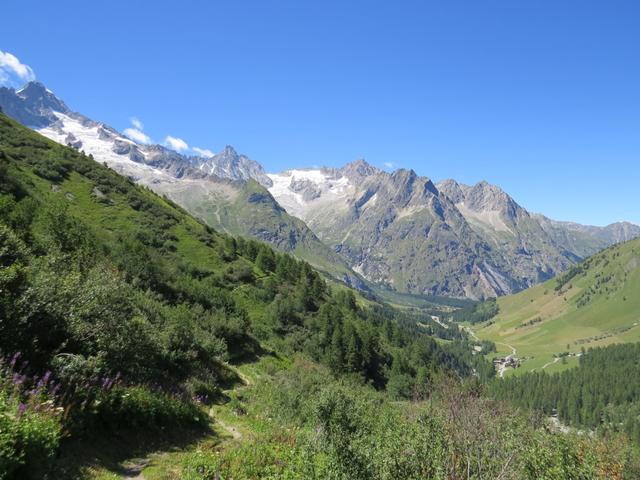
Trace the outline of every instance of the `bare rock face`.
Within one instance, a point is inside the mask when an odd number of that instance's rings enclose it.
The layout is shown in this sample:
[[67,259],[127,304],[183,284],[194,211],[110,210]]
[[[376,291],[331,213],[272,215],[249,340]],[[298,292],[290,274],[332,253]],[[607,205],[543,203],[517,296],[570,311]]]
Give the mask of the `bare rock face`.
[[352,268],[371,281],[385,284],[404,292],[424,294],[467,296],[478,298],[508,293],[524,286],[520,280],[515,280],[504,274],[503,262],[471,228],[449,198],[441,194],[431,180],[418,176],[413,170],[398,170],[389,174],[359,160],[339,169],[294,170],[270,176],[274,183],[270,190],[274,196],[287,210],[305,221],[314,232],[344,258]]
[[316,185],[316,184],[308,180],[298,180],[292,179],[290,185],[290,189],[294,192],[301,194],[304,201],[308,202],[320,197],[321,193],[320,189]]

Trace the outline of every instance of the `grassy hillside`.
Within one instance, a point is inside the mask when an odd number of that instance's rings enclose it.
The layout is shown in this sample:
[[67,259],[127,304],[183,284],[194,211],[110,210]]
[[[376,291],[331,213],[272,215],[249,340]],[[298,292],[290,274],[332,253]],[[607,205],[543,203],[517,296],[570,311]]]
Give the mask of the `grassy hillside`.
[[[577,355],[585,348],[640,340],[640,244],[640,240],[634,240],[606,249],[573,268],[565,274],[515,295],[498,299],[499,313],[494,318],[473,328],[478,337],[495,342],[499,352],[511,353],[513,347],[523,361],[521,368],[507,373],[520,373],[541,368],[546,365],[545,370],[556,371],[577,364]],[[565,360],[559,360],[558,355],[569,353]]]
[[254,180],[244,182],[210,179],[211,186],[215,182],[214,188],[202,183],[170,184],[153,187],[161,190],[195,216],[201,219],[209,226],[235,236],[246,236],[269,244],[282,252],[290,253],[309,263],[332,279],[338,280],[363,290],[368,290],[364,280],[350,269],[344,260],[318,239],[314,233],[300,220],[291,216],[279,206],[268,191]]

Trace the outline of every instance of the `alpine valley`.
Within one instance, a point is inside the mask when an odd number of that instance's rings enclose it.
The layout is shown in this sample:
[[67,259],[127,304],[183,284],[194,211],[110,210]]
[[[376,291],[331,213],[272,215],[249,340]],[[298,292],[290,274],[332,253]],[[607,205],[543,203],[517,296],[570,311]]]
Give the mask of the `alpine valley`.
[[31,82],[21,89],[0,88],[0,108],[8,115],[52,140],[85,152],[98,162],[170,199],[215,229],[235,235],[249,236],[268,243],[283,252],[290,252],[329,276],[362,290],[382,293],[393,291],[412,295],[461,297],[481,299],[515,293],[564,272],[585,258],[609,246],[640,235],[640,226],[626,222],[599,227],[556,221],[527,211],[499,187],[483,181],[470,186],[448,179],[437,183],[410,170],[400,169],[390,173],[358,160],[339,168],[293,169],[275,174],[267,173],[259,163],[227,146],[220,153],[209,156],[187,156],[160,145],[140,143],[105,124],[73,111],[41,83]]

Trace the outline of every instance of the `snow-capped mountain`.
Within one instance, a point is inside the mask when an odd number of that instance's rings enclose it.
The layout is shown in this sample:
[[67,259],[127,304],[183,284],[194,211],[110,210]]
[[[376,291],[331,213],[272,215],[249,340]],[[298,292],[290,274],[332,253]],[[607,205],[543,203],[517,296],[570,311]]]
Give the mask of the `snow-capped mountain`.
[[505,294],[525,287],[510,275],[498,255],[477,236],[450,200],[439,192],[428,178],[420,177],[410,170],[397,170],[390,174],[360,160],[338,169],[293,170],[270,176],[273,184],[269,191],[288,211],[304,220],[319,238],[339,252],[355,270],[370,280],[408,293],[465,296],[475,298]]
[[6,88],[0,88],[0,103],[7,114],[51,139],[84,151],[123,174],[145,183],[157,183],[157,176],[162,176],[165,180],[174,179],[203,179],[210,176],[217,180],[223,179],[245,181],[252,178],[269,183],[268,178],[260,165],[246,156],[237,154],[233,148],[228,146],[220,153],[209,158],[196,156],[188,157],[163,146],[155,144],[149,145],[137,142],[127,137],[106,124],[92,120],[79,113],[73,111],[42,84],[30,81],[23,89],[16,91]]
[[470,186],[447,180],[436,184],[408,169],[387,173],[359,159],[341,168],[295,169],[268,175],[259,163],[227,146],[220,153],[208,156],[186,156],[163,146],[141,143],[104,124],[73,111],[42,84],[31,82],[19,91],[0,87],[0,105],[4,112],[55,141],[82,150],[120,173],[165,195],[214,227],[232,233],[252,236],[307,260],[318,268],[352,284],[365,286],[357,272],[369,280],[409,293],[447,295],[479,298],[512,293],[565,270],[581,259],[611,244],[640,235],[640,227],[624,222],[601,228],[551,220],[541,215],[529,213],[498,187],[485,182]]
[[303,222],[290,216],[277,203],[262,185],[271,186],[271,181],[260,164],[237,152],[229,145],[220,153],[210,157],[186,156],[160,145],[139,143],[102,122],[95,121],[71,109],[42,84],[30,81],[21,91],[0,87],[0,106],[4,112],[49,138],[82,151],[136,182],[146,185],[158,193],[165,195],[213,227],[230,233],[250,236],[269,243],[281,250],[291,252],[337,278],[364,289],[363,281],[350,270],[342,258],[323,244]]
[[245,181],[251,179],[258,181],[262,185],[266,187],[271,187],[271,182],[264,169],[259,163],[242,154],[238,154],[232,146],[227,145],[222,152],[208,158],[196,157],[192,157],[192,162],[196,165],[198,169],[208,174],[228,179]]
[[340,253],[353,269],[372,281],[387,284],[400,290],[413,293],[464,296],[475,298],[507,294],[517,291],[564,271],[581,259],[613,243],[630,239],[640,234],[640,229],[628,224],[603,227],[577,227],[556,222],[528,212],[500,188],[483,181],[470,187],[448,179],[435,185],[427,178],[418,176],[411,170],[382,171],[361,160],[339,169],[297,169],[269,175],[273,183],[269,191],[288,212],[304,220],[320,239]]

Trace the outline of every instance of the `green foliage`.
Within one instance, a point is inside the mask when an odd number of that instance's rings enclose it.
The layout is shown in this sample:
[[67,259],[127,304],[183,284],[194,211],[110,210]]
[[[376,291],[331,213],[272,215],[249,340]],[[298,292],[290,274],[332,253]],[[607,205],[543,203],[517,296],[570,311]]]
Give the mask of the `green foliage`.
[[20,413],[22,404],[5,396],[7,395],[0,392],[0,479],[11,478],[38,479],[43,477],[51,466],[57,450],[60,438],[60,425],[57,418],[47,412],[35,411],[29,408]]
[[556,278],[556,284],[554,289],[557,293],[575,277],[583,273],[585,269],[585,264],[579,264],[572,267],[566,272]]
[[151,430],[169,427],[186,427],[192,425],[204,425],[207,417],[194,405],[181,399],[159,391],[154,392],[145,387],[135,386],[133,387],[116,387],[98,397],[93,403],[92,407],[93,422],[98,422],[102,429],[109,430],[116,432],[131,428]]
[[583,450],[584,443],[575,439],[559,435],[547,435],[539,438],[540,443],[536,444],[536,449],[528,447],[525,469],[529,478],[556,480],[562,480],[568,478],[597,478],[596,459],[592,452]]
[[433,395],[428,403],[410,403],[393,402],[385,395],[347,379],[334,380],[327,371],[305,361],[298,361],[290,369],[276,373],[271,380],[250,387],[240,405],[245,416],[259,421],[257,430],[264,433],[234,449],[218,454],[199,452],[188,456],[183,463],[183,474],[205,471],[213,478],[230,478],[361,479],[441,479],[460,478],[471,479],[494,478],[516,479],[605,478],[633,478],[633,461],[625,444],[615,437],[603,442],[595,439],[550,433],[534,418],[525,417],[507,406],[483,396],[474,382],[461,384],[445,377],[434,379]]
[[327,458],[319,478],[368,479],[396,479],[445,478],[445,466],[448,447],[444,425],[438,418],[423,414],[414,422],[410,422],[381,399],[364,392],[355,392],[343,386],[327,386],[314,402],[315,412],[313,420],[319,433],[312,444],[316,451]]
[[0,479],[15,478],[40,479],[45,477],[54,460],[61,437],[61,409],[54,406],[53,398],[46,390],[48,378],[35,382],[24,375],[12,371],[19,356],[14,356],[11,362],[11,366],[5,365],[0,360]]
[[303,454],[293,443],[293,436],[287,437],[280,436],[269,442],[261,442],[249,441],[222,455],[218,452],[198,451],[185,456],[182,460],[181,469],[181,479],[187,480],[218,479],[222,480],[243,479],[280,479],[289,480],[311,478],[312,472],[305,468]]
[[547,414],[557,414],[559,419],[566,424],[593,429],[623,431],[636,440],[640,442],[640,423],[638,415],[640,411],[640,344],[626,344],[590,349],[581,355],[578,368],[552,374],[541,372],[528,373],[517,377],[511,377],[494,383],[491,388],[495,395],[506,399],[519,406],[543,411]]
[[491,319],[499,313],[499,307],[495,298],[493,298],[463,309],[458,310],[453,313],[452,319],[457,322],[468,322],[472,324],[480,323]]
[[274,271],[276,267],[276,258],[274,253],[272,249],[266,246],[262,246],[256,258],[255,262],[257,267],[264,272],[269,273]]

